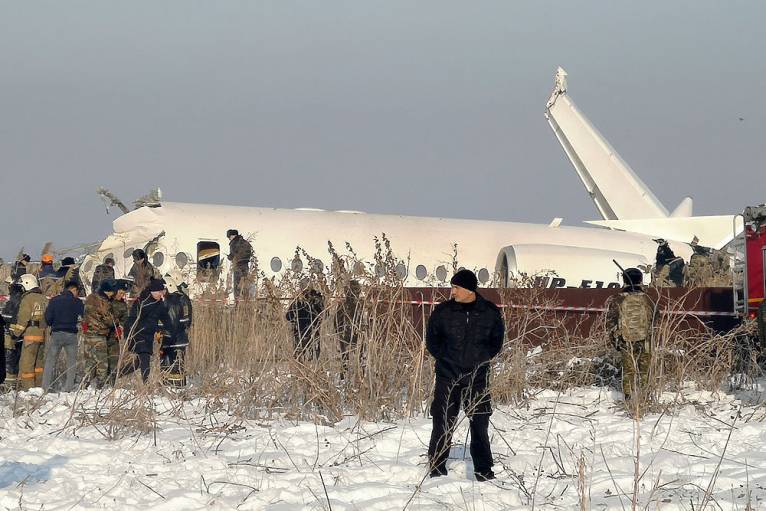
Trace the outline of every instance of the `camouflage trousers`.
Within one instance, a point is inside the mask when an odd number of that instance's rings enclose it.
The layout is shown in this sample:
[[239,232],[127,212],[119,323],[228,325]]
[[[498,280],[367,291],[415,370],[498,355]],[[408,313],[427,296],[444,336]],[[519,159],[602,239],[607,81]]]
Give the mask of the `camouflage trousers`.
[[103,387],[107,382],[109,378],[109,368],[108,361],[109,357],[107,340],[106,336],[102,336],[89,334],[85,336],[83,341],[85,370],[84,380],[86,384],[92,384],[97,388]]
[[19,360],[18,387],[21,390],[28,390],[34,387],[41,387],[42,385],[44,366],[44,355],[45,347],[44,340],[33,340],[25,339],[22,346],[21,355]]
[[632,349],[625,349],[621,351],[622,367],[622,382],[623,392],[626,401],[632,398],[640,397],[647,390],[651,356],[649,352],[642,349],[630,350]]
[[113,380],[117,375],[120,350],[119,339],[111,336],[107,338],[107,359],[108,371],[110,380]]

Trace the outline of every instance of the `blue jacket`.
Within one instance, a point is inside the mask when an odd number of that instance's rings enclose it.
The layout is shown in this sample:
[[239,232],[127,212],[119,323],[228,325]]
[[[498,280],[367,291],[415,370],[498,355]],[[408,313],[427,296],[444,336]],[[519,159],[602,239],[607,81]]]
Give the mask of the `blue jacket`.
[[73,296],[69,290],[66,290],[51,299],[45,311],[45,319],[52,332],[59,331],[73,333],[77,333],[78,317],[84,316],[84,303],[77,297]]

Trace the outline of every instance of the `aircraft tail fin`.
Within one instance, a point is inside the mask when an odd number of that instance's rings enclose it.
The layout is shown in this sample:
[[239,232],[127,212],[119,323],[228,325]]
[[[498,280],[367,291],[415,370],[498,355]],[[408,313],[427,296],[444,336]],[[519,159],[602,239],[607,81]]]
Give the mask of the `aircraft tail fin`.
[[[567,94],[567,74],[562,68],[558,68],[555,87],[546,107],[545,115],[551,127],[604,220],[663,218],[669,217],[668,211],[657,198],[591,123],[578,109]],[[691,201],[683,201],[678,214],[690,211]]]

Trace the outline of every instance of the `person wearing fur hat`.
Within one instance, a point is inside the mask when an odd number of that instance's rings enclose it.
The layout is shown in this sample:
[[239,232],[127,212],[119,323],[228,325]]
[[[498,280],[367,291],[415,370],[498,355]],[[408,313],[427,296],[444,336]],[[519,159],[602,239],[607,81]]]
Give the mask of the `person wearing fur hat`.
[[248,279],[250,262],[253,254],[253,250],[251,244],[241,236],[236,229],[229,229],[227,232],[227,237],[230,241],[230,248],[228,258],[231,262],[232,280],[234,294],[235,298],[239,298],[243,290],[241,286],[242,281]]
[[92,384],[97,388],[103,387],[108,381],[109,374],[108,365],[108,346],[107,339],[115,323],[111,310],[111,300],[115,292],[115,280],[107,279],[101,282],[98,290],[92,293],[86,298],[83,322],[84,337],[85,381]]
[[147,381],[150,371],[150,363],[154,348],[155,340],[162,324],[170,336],[176,336],[174,324],[168,314],[168,310],[163,302],[165,291],[165,284],[162,280],[152,278],[145,289],[133,303],[126,323],[124,335],[130,351],[136,355],[137,361],[122,370],[120,374],[126,374],[140,369],[143,382]]
[[433,427],[428,452],[430,477],[447,476],[447,461],[457,417],[461,407],[469,419],[471,438],[470,450],[476,481],[485,481],[494,479],[492,456],[488,433],[489,418],[492,412],[489,391],[489,361],[499,353],[502,347],[504,335],[504,323],[499,308],[477,293],[478,280],[475,274],[468,270],[459,270],[451,280],[451,299],[435,307],[428,322],[426,337],[426,347],[435,360],[436,381],[431,409]]
[[133,285],[130,296],[135,297],[140,295],[148,285],[155,273],[154,267],[148,262],[146,252],[142,249],[135,249],[132,253],[133,264],[128,274],[129,277],[133,279]]

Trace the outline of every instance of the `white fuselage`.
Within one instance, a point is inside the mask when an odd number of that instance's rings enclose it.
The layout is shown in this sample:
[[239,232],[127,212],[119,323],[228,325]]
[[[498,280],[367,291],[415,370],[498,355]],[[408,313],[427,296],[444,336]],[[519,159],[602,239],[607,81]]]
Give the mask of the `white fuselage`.
[[[603,287],[619,281],[619,271],[610,260],[615,257],[624,267],[652,263],[657,246],[649,236],[585,227],[553,227],[526,223],[386,215],[315,210],[297,210],[167,202],[156,208],[144,207],[124,215],[113,221],[114,233],[103,242],[97,253],[83,263],[83,273],[88,277],[96,264],[109,254],[115,258],[117,276],[126,275],[132,265],[131,252],[164,232],[156,244],[150,247],[149,258],[164,273],[180,272],[192,280],[198,263],[215,243],[221,249],[221,278],[225,278],[229,271],[227,229],[235,228],[251,242],[260,269],[268,277],[282,274],[292,268],[298,246],[329,269],[332,259],[328,250],[328,241],[332,243],[337,253],[350,262],[352,258],[346,247],[350,245],[358,260],[374,271],[375,237],[388,239],[406,286],[446,285],[455,266],[475,270],[485,286],[501,284],[499,277],[505,268],[512,276],[552,271],[556,274],[540,282],[552,287]],[[690,250],[684,244],[672,246],[679,256],[689,258]],[[309,262],[300,256],[303,271],[308,270]]]

